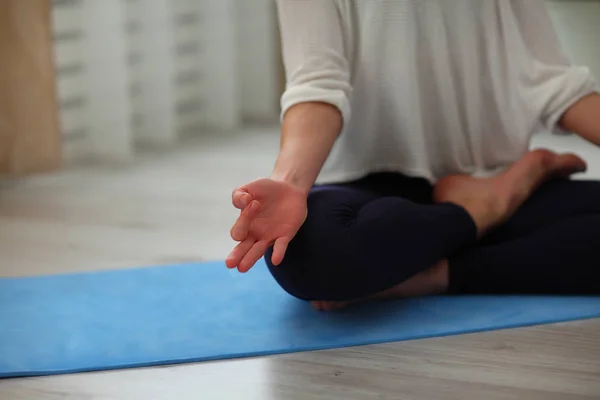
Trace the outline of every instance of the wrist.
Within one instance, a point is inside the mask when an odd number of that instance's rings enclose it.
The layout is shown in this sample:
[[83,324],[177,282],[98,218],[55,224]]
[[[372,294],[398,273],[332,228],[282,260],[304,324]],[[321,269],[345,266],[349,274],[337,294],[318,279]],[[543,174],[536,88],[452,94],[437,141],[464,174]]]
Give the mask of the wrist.
[[307,197],[313,184],[306,179],[302,179],[302,178],[299,174],[289,171],[284,171],[274,170],[271,175],[271,179],[291,185]]

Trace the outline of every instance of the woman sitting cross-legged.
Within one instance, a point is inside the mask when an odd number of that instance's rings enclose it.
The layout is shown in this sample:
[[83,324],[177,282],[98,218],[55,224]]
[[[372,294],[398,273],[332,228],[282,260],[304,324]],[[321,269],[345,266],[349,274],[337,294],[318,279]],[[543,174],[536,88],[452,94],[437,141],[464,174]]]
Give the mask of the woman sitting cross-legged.
[[239,243],[227,258],[227,266],[245,273],[263,256],[275,280],[291,295],[311,302],[320,310],[336,309],[357,301],[437,294],[600,294],[600,181],[570,180],[571,175],[586,171],[586,163],[576,155],[529,149],[532,136],[538,129],[571,131],[596,145],[600,144],[600,95],[588,68],[572,65],[562,53],[543,0],[441,1],[277,0],[288,86],[282,98],[282,145],[271,176],[247,183],[233,191],[233,205],[242,211],[230,234]]

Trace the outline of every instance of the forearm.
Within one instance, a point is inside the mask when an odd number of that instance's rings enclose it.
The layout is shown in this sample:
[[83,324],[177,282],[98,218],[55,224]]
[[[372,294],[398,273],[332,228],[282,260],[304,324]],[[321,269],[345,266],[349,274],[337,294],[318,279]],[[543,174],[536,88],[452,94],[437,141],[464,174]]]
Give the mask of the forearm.
[[283,120],[280,152],[276,162],[272,176],[273,179],[285,181],[293,185],[308,194],[309,190],[314,184],[342,128],[342,115],[337,108],[329,104],[314,102],[309,102],[296,105],[290,108],[286,113]]
[[559,122],[562,128],[566,130],[574,133],[594,144],[600,146],[600,94],[594,93],[583,98],[568,109],[563,115]]

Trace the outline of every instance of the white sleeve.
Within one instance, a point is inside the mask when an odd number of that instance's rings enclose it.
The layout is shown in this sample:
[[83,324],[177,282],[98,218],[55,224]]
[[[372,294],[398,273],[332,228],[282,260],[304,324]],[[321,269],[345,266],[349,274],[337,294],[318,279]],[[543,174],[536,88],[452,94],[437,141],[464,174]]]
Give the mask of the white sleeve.
[[[520,89],[526,101],[539,116],[539,121],[544,128],[550,132],[560,130],[557,126],[558,121],[567,109],[583,97],[597,90],[597,84],[589,69],[583,66],[573,65],[568,57],[564,54],[544,0],[513,0],[512,5],[517,23],[518,32],[514,33],[520,36],[524,56],[522,60],[524,69],[520,79],[522,85]],[[507,57],[515,56],[508,53]]]
[[350,99],[352,88],[350,82],[350,72],[345,50],[349,45],[344,40],[341,20],[335,2],[331,0],[277,0],[278,17],[281,35],[283,58],[286,76],[286,89],[281,99],[282,117],[290,107],[298,103],[314,101],[327,103],[339,108],[345,122],[349,120],[351,112]]

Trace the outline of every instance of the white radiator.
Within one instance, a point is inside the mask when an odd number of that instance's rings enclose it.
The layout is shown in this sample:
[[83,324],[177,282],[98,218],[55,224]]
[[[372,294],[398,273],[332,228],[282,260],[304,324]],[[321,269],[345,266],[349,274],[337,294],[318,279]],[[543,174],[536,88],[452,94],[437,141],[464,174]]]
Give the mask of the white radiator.
[[238,128],[241,119],[239,74],[236,56],[236,17],[233,0],[53,0],[53,22],[55,37],[55,49],[65,153],[67,161],[83,158],[113,162],[126,161],[133,156],[138,145],[169,146],[177,142],[181,135]]

